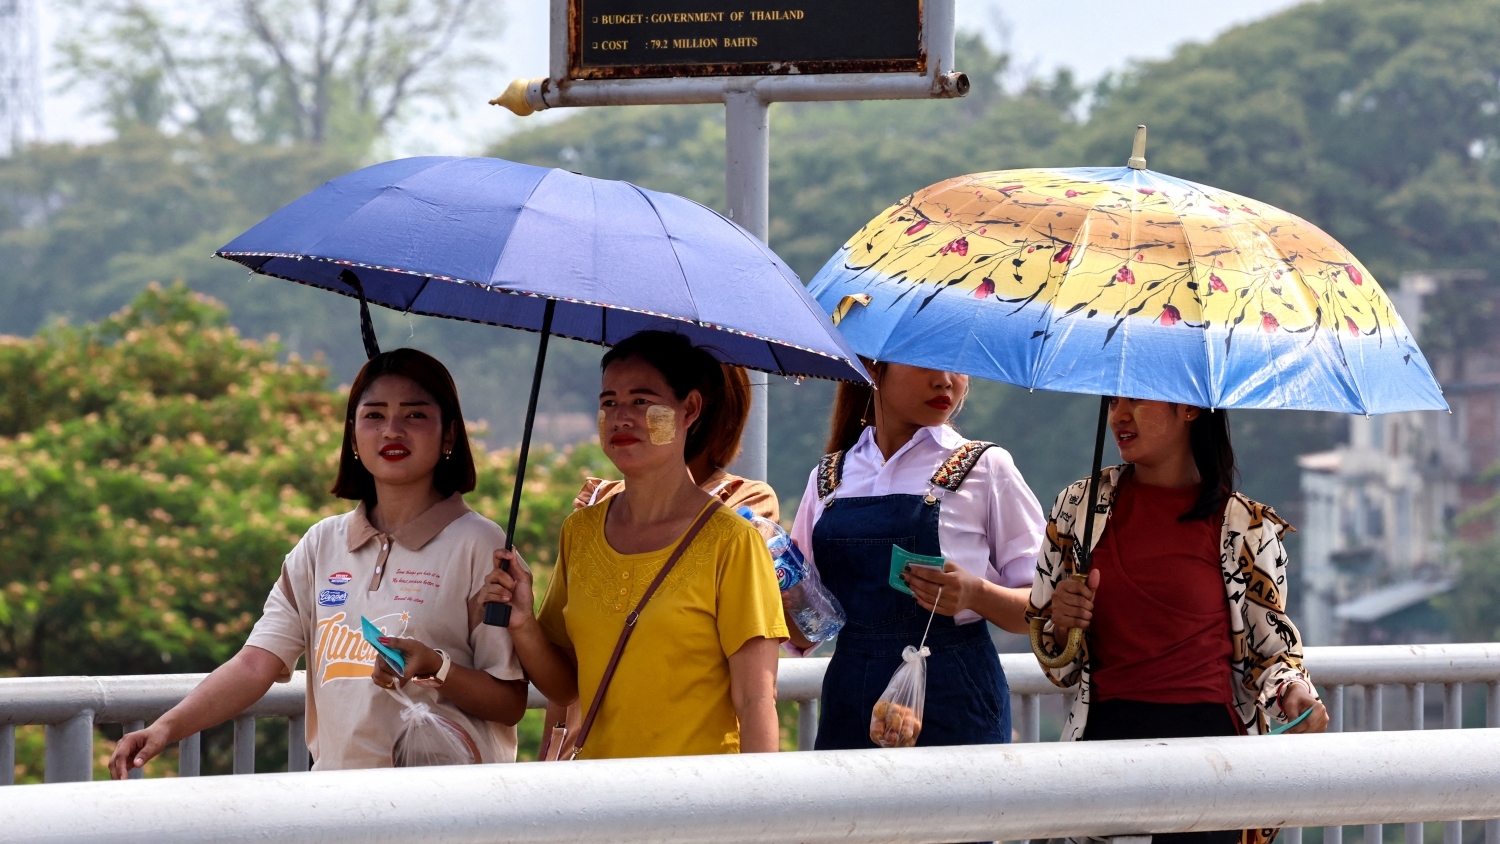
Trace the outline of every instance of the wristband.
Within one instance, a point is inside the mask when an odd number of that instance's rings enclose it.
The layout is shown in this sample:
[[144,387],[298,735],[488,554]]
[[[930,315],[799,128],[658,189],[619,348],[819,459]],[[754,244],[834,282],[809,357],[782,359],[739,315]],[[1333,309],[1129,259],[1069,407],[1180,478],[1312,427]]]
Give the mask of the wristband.
[[432,688],[440,688],[445,682],[452,666],[452,660],[444,650],[435,648],[434,652],[442,657],[442,663],[439,669],[431,675],[415,678],[414,681],[425,687]]

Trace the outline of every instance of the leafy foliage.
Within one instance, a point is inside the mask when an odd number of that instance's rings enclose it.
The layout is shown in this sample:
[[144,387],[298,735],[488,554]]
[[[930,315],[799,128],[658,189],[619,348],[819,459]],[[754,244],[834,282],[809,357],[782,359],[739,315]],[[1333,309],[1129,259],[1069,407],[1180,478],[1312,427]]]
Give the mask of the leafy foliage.
[[[147,289],[132,305],[94,325],[51,327],[32,339],[3,338],[0,355],[0,585],[0,671],[28,674],[128,673],[209,670],[234,654],[253,625],[285,554],[313,522],[351,508],[325,491],[335,473],[344,397],[327,390],[327,370],[294,357],[278,363],[276,345],[241,339],[221,305],[179,286]],[[517,539],[527,559],[547,564],[550,545],[584,476],[603,473],[609,464],[597,447],[563,451],[544,449],[533,455]],[[479,452],[480,488],[468,498],[477,511],[501,521],[509,503],[514,454]]]
[[102,106],[117,127],[185,128],[205,137],[236,136],[264,142],[332,143],[363,151],[419,100],[449,101],[456,73],[495,65],[481,44],[500,27],[494,6],[472,0],[335,0],[308,4],[273,0],[217,0],[205,14],[190,15],[154,0],[72,0],[73,21],[62,40],[63,65],[74,85],[98,87]]

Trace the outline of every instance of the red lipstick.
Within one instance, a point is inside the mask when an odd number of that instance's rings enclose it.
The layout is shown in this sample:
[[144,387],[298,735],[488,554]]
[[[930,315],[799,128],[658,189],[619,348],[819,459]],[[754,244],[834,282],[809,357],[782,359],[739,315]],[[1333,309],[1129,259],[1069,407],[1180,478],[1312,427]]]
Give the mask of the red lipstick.
[[946,410],[952,407],[952,400],[946,396],[938,396],[926,402],[928,406],[938,410]]
[[411,452],[406,446],[400,444],[392,443],[382,447],[379,451],[380,456],[387,461],[395,462],[410,456]]
[[619,447],[625,447],[640,442],[640,439],[632,435],[624,433],[618,433],[611,437],[609,442],[612,446]]

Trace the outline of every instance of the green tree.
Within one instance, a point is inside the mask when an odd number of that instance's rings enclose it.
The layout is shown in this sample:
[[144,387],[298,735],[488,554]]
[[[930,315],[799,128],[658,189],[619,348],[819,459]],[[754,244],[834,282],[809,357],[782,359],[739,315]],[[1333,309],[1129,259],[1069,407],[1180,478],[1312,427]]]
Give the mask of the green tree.
[[1153,169],[1250,195],[1311,219],[1355,252],[1385,284],[1395,286],[1401,272],[1416,269],[1486,267],[1500,258],[1500,95],[1500,6],[1486,0],[1417,3],[1395,0],[1328,0],[1303,6],[1229,32],[1209,44],[1184,46],[1168,60],[1140,64],[1100,86],[1088,122],[1076,139],[1078,164],[1122,164],[1134,124],[1147,123],[1152,135],[1147,157]]
[[61,41],[64,64],[74,85],[98,89],[101,107],[118,127],[187,128],[207,138],[231,134],[262,142],[340,143],[362,152],[422,99],[450,106],[456,77],[495,66],[490,52],[483,48],[500,33],[497,7],[472,0],[334,0],[309,4],[279,0],[215,0],[210,14],[190,16],[160,0],[73,0],[73,25]]
[[[117,674],[209,670],[237,651],[254,623],[284,556],[313,522],[351,507],[329,495],[342,429],[343,397],[327,389],[327,370],[294,357],[279,363],[277,345],[240,338],[222,306],[179,285],[166,289],[151,287],[131,305],[95,325],[52,327],[29,339],[6,337],[0,343],[0,579],[0,671],[21,674]],[[517,538],[524,555],[547,568],[551,543],[583,478],[609,467],[598,447],[535,454]],[[470,497],[477,511],[503,522],[513,481],[514,454],[479,452],[480,488]]]

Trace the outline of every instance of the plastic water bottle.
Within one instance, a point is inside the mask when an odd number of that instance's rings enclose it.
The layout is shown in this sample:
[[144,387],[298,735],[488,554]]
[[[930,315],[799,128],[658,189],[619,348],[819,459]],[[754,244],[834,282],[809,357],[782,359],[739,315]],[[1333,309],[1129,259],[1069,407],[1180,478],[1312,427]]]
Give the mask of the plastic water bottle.
[[846,617],[838,601],[822,583],[815,565],[807,562],[797,545],[780,525],[754,513],[747,507],[740,507],[735,511],[754,525],[764,538],[773,561],[784,605],[804,637],[810,642],[820,643],[836,635],[845,623]]

